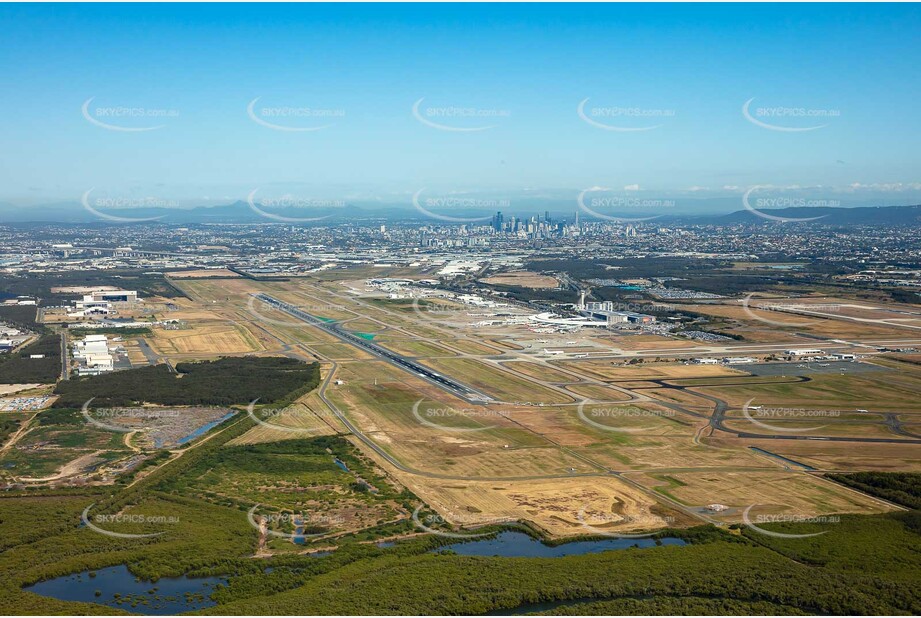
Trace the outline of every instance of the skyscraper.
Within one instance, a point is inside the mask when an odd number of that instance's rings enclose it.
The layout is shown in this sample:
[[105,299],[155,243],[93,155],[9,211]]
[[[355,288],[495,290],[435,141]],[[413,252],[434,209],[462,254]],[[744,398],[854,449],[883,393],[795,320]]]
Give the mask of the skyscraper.
[[501,231],[503,228],[504,218],[501,211],[497,211],[493,221],[493,226],[495,231]]

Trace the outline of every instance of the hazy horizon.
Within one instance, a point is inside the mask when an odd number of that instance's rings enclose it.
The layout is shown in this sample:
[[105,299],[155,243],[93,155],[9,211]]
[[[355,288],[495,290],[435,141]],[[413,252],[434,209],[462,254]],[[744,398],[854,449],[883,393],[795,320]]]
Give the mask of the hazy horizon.
[[675,201],[694,212],[730,212],[748,190],[848,205],[900,205],[921,203],[921,157],[909,137],[917,132],[919,9],[902,5],[844,5],[831,12],[813,5],[644,6],[638,5],[532,5],[527,12],[502,5],[370,6],[358,13],[345,6],[227,6],[218,14],[196,5],[162,5],[152,12],[142,6],[58,5],[53,12],[38,6],[6,5],[0,11],[7,34],[0,63],[15,95],[0,101],[0,123],[7,147],[0,171],[0,202],[17,207],[67,203],[77,207],[87,192],[113,209],[156,204],[183,208],[245,201],[255,190],[262,199],[413,207],[412,197],[423,190],[428,200],[468,195],[520,200],[539,195],[574,206],[579,192],[603,189],[613,194]]

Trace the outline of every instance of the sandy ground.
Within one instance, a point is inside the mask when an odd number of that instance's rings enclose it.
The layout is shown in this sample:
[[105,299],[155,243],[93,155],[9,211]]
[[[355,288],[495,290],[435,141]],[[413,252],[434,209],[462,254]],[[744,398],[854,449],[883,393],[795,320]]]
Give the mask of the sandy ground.
[[165,275],[175,279],[194,278],[212,278],[221,277],[236,278],[241,276],[229,270],[225,269],[197,269],[199,270],[175,271],[164,272]]
[[42,385],[38,384],[0,384],[0,396],[7,395],[35,388],[36,388]]
[[524,287],[536,289],[554,289],[559,287],[559,282],[553,277],[526,271],[503,273],[482,279],[483,283],[495,285],[508,285]]

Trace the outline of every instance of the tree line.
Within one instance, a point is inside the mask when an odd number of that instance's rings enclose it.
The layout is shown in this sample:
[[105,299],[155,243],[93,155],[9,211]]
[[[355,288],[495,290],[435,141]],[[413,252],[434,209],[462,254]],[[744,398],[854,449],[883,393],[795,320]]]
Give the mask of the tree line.
[[[43,335],[36,341],[15,352],[11,352],[0,356],[0,383],[9,384],[22,384],[35,383],[48,384],[56,382],[60,376],[62,371],[61,350],[61,339],[56,335]],[[34,355],[43,358],[30,358]]]
[[145,403],[168,405],[225,405],[245,404],[257,399],[262,403],[285,402],[292,394],[309,392],[320,383],[319,366],[284,357],[227,357],[212,361],[183,363],[177,364],[175,374],[164,364],[109,373],[96,376],[86,376],[59,383],[54,391],[60,396],[53,407],[66,408],[78,408],[91,398],[94,407],[139,405]]

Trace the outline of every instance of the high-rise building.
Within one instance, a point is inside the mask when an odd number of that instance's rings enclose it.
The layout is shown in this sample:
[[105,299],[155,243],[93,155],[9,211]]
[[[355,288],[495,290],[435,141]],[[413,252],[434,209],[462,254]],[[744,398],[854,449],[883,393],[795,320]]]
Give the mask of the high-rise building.
[[495,231],[501,231],[503,228],[504,218],[501,211],[497,211],[497,212],[493,220],[493,227]]

